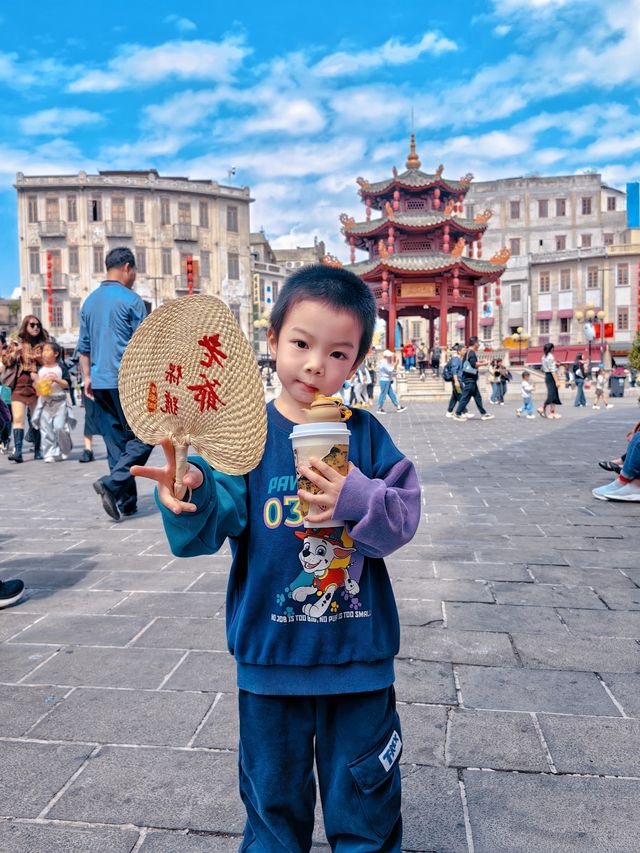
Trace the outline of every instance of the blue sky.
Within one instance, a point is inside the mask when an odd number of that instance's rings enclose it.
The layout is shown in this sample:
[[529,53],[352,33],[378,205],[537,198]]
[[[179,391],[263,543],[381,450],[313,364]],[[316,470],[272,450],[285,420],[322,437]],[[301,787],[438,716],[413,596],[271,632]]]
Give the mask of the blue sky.
[[344,259],[348,253],[340,241],[338,215],[342,210],[362,219],[355,178],[380,179],[405,163],[412,107],[423,170],[445,164],[445,174],[456,179],[471,170],[478,180],[527,174],[567,174],[597,169],[615,187],[640,177],[640,0],[494,0],[445,3],[324,0],[320,3],[246,2],[110,2],[107,6],[70,0],[63,4],[9,0],[0,7],[0,256],[3,271],[0,295],[9,295],[18,283],[15,173],[35,174],[154,167],[161,173],[226,181],[229,168],[236,167],[235,183],[252,187],[252,229],[264,228],[276,247],[302,245],[317,235]]

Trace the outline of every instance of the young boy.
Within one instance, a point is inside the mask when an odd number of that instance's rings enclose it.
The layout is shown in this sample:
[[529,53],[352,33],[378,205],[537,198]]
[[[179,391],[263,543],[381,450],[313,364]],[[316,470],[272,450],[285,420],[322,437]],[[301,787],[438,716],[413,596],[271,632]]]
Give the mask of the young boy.
[[522,406],[516,410],[516,414],[519,418],[524,413],[528,419],[534,419],[532,400],[533,386],[530,382],[530,371],[523,371],[522,376],[521,390],[522,402]]
[[[132,472],[158,481],[158,501],[172,552],[180,557],[216,552],[229,536],[233,557],[227,595],[227,639],[237,663],[240,728],[240,792],[248,814],[241,849],[299,853],[310,850],[314,820],[315,782],[313,768],[315,752],[327,837],[333,850],[401,851],[400,780],[401,730],[395,707],[393,659],[399,648],[399,620],[384,557],[411,540],[420,518],[420,488],[414,467],[394,445],[383,426],[365,410],[355,409],[350,420],[349,472],[345,478],[317,458],[299,472],[321,489],[318,495],[296,490],[294,460],[289,437],[294,424],[306,422],[305,413],[317,394],[334,395],[363,360],[369,348],[376,318],[375,300],[365,283],[346,270],[318,265],[302,269],[287,281],[270,316],[269,342],[282,388],[278,399],[269,403],[267,443],[261,464],[244,478],[221,475],[199,457],[193,457],[183,484],[192,491],[187,501],[172,496],[175,463],[171,441],[163,442],[168,464],[160,469],[133,467]],[[308,528],[303,528],[299,497],[309,501]],[[346,519],[344,527],[326,527],[332,518]],[[310,601],[324,613],[319,617],[310,616]],[[316,592],[309,598],[309,581]]]

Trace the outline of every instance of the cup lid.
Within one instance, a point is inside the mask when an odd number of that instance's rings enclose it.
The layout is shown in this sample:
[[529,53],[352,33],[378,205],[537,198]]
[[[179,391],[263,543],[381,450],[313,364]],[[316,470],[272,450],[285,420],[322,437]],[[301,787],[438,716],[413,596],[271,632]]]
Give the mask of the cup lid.
[[295,425],[289,437],[290,438],[333,436],[345,437],[351,434],[344,422],[315,422],[317,423],[301,424]]

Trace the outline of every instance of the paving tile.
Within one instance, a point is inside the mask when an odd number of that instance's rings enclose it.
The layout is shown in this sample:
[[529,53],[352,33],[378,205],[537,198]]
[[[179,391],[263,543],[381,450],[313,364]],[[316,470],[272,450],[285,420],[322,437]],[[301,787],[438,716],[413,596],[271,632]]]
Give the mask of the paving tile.
[[457,580],[486,580],[532,582],[525,566],[521,564],[486,562],[455,562],[440,560],[435,562],[435,571],[438,578],[444,580],[452,579]]
[[398,700],[405,702],[417,702],[452,705],[457,703],[452,665],[448,663],[424,661],[407,658],[396,658],[394,666],[396,679],[395,684],[395,689]]
[[233,837],[217,835],[208,835],[202,836],[179,833],[158,832],[154,831],[149,833],[140,849],[140,853],[237,853],[241,839],[237,837]]
[[600,600],[593,591],[585,587],[576,586],[572,587],[559,585],[507,583],[494,582],[492,584],[497,602],[501,604],[569,607],[605,609],[605,605]]
[[517,661],[508,638],[504,634],[446,629],[403,626],[401,633],[400,655],[424,660],[443,661],[458,663],[473,663],[489,665],[516,665]]
[[493,602],[493,596],[485,583],[473,581],[406,579],[402,578],[394,581],[393,587],[396,598],[423,599],[453,601],[476,601]]
[[535,668],[594,671],[640,672],[640,645],[632,639],[588,638],[571,636],[547,638],[513,633],[513,641],[525,666]]
[[237,695],[230,693],[223,693],[216,702],[212,712],[195,739],[193,745],[197,747],[201,747],[230,750],[236,751],[238,749],[239,737],[238,706]]
[[76,686],[148,688],[157,688],[164,678],[181,659],[183,652],[162,650],[131,648],[123,649],[87,647],[66,647],[25,680],[30,683]]
[[577,672],[530,670],[501,667],[456,666],[465,707],[470,708],[534,712],[538,711],[615,716],[619,713],[594,673]]
[[52,819],[82,821],[97,823],[133,824],[165,828],[241,833],[245,823],[245,814],[237,788],[237,755],[202,751],[146,748],[103,747],[52,808],[48,815]]
[[73,827],[48,824],[7,822],[0,822],[0,850],[9,853],[35,853],[40,850],[49,853],[130,853],[139,838],[138,831],[101,827]]
[[229,576],[229,572],[215,572],[211,571],[206,573],[195,582],[189,589],[190,592],[209,592],[226,593]]
[[0,643],[5,641],[22,631],[26,627],[34,623],[40,617],[33,614],[19,613],[17,604],[3,609],[2,620],[0,620]]
[[640,610],[640,589],[603,589],[598,591],[601,598],[606,602],[607,606],[614,610],[623,610],[636,611]]
[[640,776],[640,719],[558,716],[541,714],[538,719],[558,772],[626,776]]
[[545,753],[530,715],[522,713],[511,713],[487,711],[454,710],[451,715],[446,761],[449,766],[462,767],[476,767],[537,772],[549,772],[549,767]]
[[465,829],[461,795],[456,772],[448,769],[432,767],[419,767],[414,769],[404,765],[403,774],[403,851],[438,851],[438,853],[462,853],[467,850]]
[[79,688],[62,702],[38,725],[29,733],[30,737],[46,740],[84,741],[114,744],[142,744],[174,746],[187,746],[212,703],[214,698],[209,694],[162,691],[125,690]]
[[159,616],[184,616],[213,617],[225,601],[223,593],[205,593],[187,592],[183,593],[147,592],[133,592],[119,605],[113,608],[114,613],[121,614]]
[[27,590],[26,598],[20,602],[21,611],[26,613],[41,614],[53,611],[63,611],[67,613],[90,614],[105,614],[123,599],[126,593],[113,591],[100,591],[88,589],[64,588],[66,589],[31,589]]
[[182,572],[167,571],[157,572],[122,571],[108,573],[93,585],[93,589],[106,590],[146,591],[163,592],[183,592],[199,577],[200,573],[195,571],[190,572],[186,571]]
[[543,775],[497,773],[468,770],[463,772],[475,853],[584,853],[588,851],[609,851],[617,853],[635,853],[640,847],[640,823],[637,812],[637,805],[640,794],[640,781]]
[[608,673],[600,673],[601,677],[613,694],[617,702],[621,704],[624,710],[624,713],[631,717],[640,717],[640,674],[628,674]]
[[56,647],[12,644],[7,643],[2,646],[1,653],[1,661],[0,678],[2,682],[13,683],[19,681],[44,661],[56,653]]
[[0,737],[20,737],[45,714],[62,700],[65,692],[45,687],[34,687],[19,685],[0,685]]
[[558,612],[566,623],[569,629],[570,633],[586,637],[597,637],[640,638],[640,611],[602,611],[571,609],[559,609]]
[[402,728],[403,751],[401,759],[402,763],[438,766],[444,766],[444,754],[447,712],[446,707],[437,707],[415,704],[401,704],[397,706]]
[[236,693],[236,667],[235,660],[227,651],[221,652],[191,651],[174,672],[164,686],[167,690],[190,690],[216,693],[221,692]]
[[618,569],[606,568],[601,569],[548,566],[532,566],[529,570],[538,582],[544,584],[562,584],[570,586],[587,586],[599,589],[617,588],[628,589],[634,586],[631,580]]
[[227,651],[226,626],[225,620],[220,618],[178,618],[160,617],[134,643],[134,647],[158,648],[197,649],[208,650]]
[[125,646],[149,621],[146,617],[135,617],[111,615],[101,615],[48,614],[36,624],[22,632],[13,642],[18,643],[47,643],[60,644]]
[[93,748],[77,744],[68,745],[5,741],[0,744],[2,759],[0,763],[0,814],[16,817],[37,817],[53,797],[82,764]]
[[442,625],[443,616],[440,602],[436,601],[416,601],[405,599],[396,599],[400,622],[403,625],[423,626],[430,625]]
[[448,629],[500,632],[511,632],[516,631],[535,634],[567,634],[567,629],[562,623],[554,609],[550,607],[523,606],[502,604],[448,603],[445,606]]

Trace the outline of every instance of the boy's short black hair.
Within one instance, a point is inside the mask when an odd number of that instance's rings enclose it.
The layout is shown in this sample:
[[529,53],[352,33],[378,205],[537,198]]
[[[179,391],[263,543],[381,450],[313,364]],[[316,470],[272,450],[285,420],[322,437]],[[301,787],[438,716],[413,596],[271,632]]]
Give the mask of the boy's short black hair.
[[469,338],[468,342],[468,346],[469,348],[473,347],[477,342],[478,344],[478,338],[477,336],[473,336]]
[[277,339],[289,310],[300,301],[308,299],[323,303],[337,310],[349,312],[356,316],[361,325],[360,346],[355,361],[360,361],[367,353],[371,345],[377,314],[375,299],[370,289],[362,279],[346,269],[319,264],[302,267],[288,279],[280,292],[270,316],[270,326]]
[[135,268],[135,257],[132,251],[126,247],[117,247],[111,250],[110,250],[106,257],[105,262],[106,269],[119,268],[127,264]]
[[61,346],[54,340],[49,339],[49,340],[44,342],[44,345],[48,345],[53,351],[56,357],[59,358],[62,352]]
[[531,375],[529,371],[526,370],[521,373],[523,379],[530,376]]

